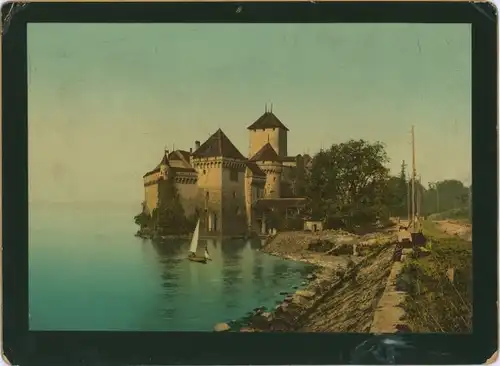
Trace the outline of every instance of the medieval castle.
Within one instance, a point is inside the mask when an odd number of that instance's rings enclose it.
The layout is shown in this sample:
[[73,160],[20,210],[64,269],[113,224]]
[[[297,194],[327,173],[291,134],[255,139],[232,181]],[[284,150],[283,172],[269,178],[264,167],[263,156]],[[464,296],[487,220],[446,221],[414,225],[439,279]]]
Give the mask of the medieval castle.
[[200,229],[205,234],[241,235],[249,232],[266,233],[272,226],[268,219],[270,212],[284,216],[295,213],[305,204],[305,199],[299,196],[306,166],[311,158],[307,155],[287,156],[287,138],[288,128],[266,107],[265,113],[248,127],[250,144],[248,158],[243,156],[220,128],[203,143],[195,141],[194,149],[167,151],[156,168],[144,174],[145,201],[143,207],[145,213],[151,214],[158,204],[158,181],[172,179],[178,191],[186,216],[191,215],[196,211],[200,216]]

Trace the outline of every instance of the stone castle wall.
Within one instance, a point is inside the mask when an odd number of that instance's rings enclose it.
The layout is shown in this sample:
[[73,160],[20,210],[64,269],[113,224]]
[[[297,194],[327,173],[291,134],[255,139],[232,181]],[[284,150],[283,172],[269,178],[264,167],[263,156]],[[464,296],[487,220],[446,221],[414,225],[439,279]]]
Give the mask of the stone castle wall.
[[250,141],[249,158],[255,155],[262,147],[268,143],[270,143],[273,148],[279,156],[287,156],[287,132],[280,128],[275,128],[271,129],[250,130]]
[[245,201],[245,163],[228,161],[223,164],[224,166],[222,172],[222,185],[223,189],[222,194],[222,217],[223,225],[222,232],[226,235],[241,235],[247,232],[247,215]]

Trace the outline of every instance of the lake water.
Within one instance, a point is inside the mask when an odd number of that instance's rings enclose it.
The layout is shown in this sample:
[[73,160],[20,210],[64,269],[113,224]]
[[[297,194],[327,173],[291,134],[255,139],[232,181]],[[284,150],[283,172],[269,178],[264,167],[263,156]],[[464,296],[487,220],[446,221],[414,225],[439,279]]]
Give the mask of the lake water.
[[[188,331],[211,331],[215,323],[244,317],[248,311],[260,306],[271,308],[282,298],[281,291],[292,291],[292,287],[300,284],[312,268],[301,263],[283,260],[258,251],[261,241],[207,239],[212,261],[205,265],[186,260],[189,244],[187,240],[172,240],[162,243],[156,243],[133,236],[137,228],[133,222],[136,209],[129,207],[83,207],[62,205],[30,206],[29,282],[30,330]],[[202,238],[200,245],[206,243]]]

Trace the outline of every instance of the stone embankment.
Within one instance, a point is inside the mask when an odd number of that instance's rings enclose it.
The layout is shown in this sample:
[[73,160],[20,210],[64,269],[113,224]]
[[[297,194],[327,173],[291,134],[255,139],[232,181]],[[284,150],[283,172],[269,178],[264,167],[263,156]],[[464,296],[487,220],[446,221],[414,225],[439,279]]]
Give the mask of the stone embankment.
[[292,232],[280,233],[260,250],[272,255],[316,265],[317,269],[314,274],[308,275],[308,282],[304,288],[286,296],[283,301],[272,312],[265,309],[255,309],[253,315],[248,318],[242,331],[294,331],[317,332],[369,332],[372,327],[375,312],[379,306],[379,301],[387,286],[387,281],[393,266],[394,248],[397,241],[397,232],[391,231],[360,236],[340,231],[324,231],[320,233]]

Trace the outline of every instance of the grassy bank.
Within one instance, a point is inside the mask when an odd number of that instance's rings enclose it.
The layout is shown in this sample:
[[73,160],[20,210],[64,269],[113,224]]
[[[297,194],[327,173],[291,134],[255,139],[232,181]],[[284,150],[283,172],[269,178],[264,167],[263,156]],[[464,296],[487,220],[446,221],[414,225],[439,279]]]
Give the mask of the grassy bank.
[[467,208],[456,208],[458,209],[453,209],[442,212],[429,215],[429,219],[432,220],[454,220],[461,221],[469,223],[470,222],[470,218],[469,209]]
[[459,333],[472,331],[472,243],[442,232],[430,221],[425,221],[423,227],[424,233],[428,240],[429,256],[409,259],[405,264],[398,283],[408,294],[403,306],[405,311],[408,324],[413,332],[448,332]]

